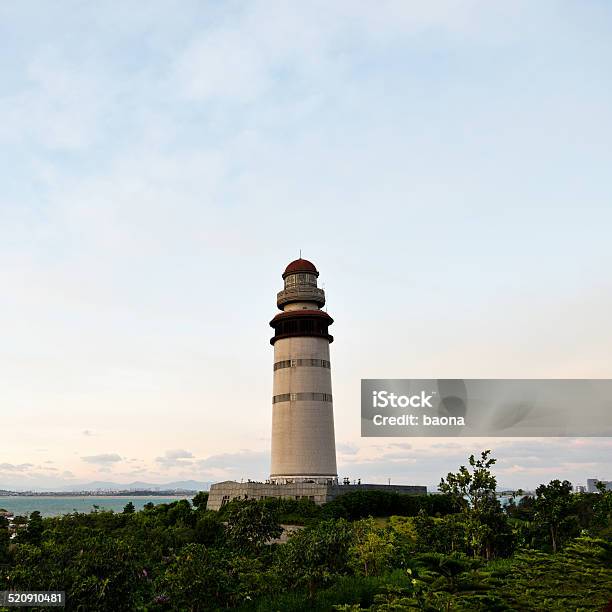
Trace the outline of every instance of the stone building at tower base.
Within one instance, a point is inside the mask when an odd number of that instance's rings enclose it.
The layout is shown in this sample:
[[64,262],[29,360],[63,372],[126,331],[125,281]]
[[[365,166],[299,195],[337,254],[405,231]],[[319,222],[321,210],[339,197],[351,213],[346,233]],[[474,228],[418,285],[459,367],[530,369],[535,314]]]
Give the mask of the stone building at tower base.
[[286,484],[276,484],[256,482],[241,483],[234,481],[225,481],[211,485],[207,506],[207,510],[218,510],[226,503],[235,499],[254,499],[259,500],[269,498],[304,499],[310,499],[318,505],[322,505],[344,494],[357,491],[382,491],[403,494],[421,495],[427,493],[427,486],[409,485],[355,484],[321,484],[301,482]]

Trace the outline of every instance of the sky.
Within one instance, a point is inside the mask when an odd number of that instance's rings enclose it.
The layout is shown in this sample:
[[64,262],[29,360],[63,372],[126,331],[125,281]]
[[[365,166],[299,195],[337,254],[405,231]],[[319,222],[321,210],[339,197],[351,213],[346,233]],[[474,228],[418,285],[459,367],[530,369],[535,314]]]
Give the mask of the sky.
[[434,485],[483,447],[493,449],[499,486],[528,488],[557,477],[582,485],[590,477],[612,479],[612,439],[361,439],[360,378],[612,378],[612,180],[612,80],[612,6],[599,0],[484,1],[470,0],[347,2],[226,1],[38,2],[24,0],[0,3],[0,488],[54,487],[95,480],[120,482],[265,478],[269,472],[273,351],[269,340],[283,268],[301,252],[319,268],[334,322],[331,352],[339,475],[366,481]]

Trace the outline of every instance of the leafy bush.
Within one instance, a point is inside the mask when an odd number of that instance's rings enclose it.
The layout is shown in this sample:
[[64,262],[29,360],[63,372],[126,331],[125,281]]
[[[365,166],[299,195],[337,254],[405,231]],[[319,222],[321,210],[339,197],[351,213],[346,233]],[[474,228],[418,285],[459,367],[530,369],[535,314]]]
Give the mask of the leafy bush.
[[453,499],[447,495],[412,495],[381,491],[356,491],[339,496],[323,506],[321,514],[325,518],[344,518],[348,520],[358,520],[369,516],[376,517],[385,517],[393,515],[406,516],[416,516],[421,510],[432,516],[442,516],[454,512]]
[[[7,520],[0,521],[0,590],[66,590],[67,610],[163,612],[239,609],[249,612],[305,610],[386,611],[394,610],[496,612],[515,610],[602,610],[612,594],[612,540],[609,535],[612,517],[612,493],[571,495],[569,483],[553,482],[538,489],[537,498],[524,498],[504,512],[496,501],[489,467],[492,461],[486,453],[446,479],[450,495],[416,496],[360,491],[342,496],[322,508],[307,500],[246,500],[230,502],[220,513],[206,511],[204,493],[193,506],[184,500],[169,504],[147,505],[142,511],[77,513],[43,519],[38,512],[20,519],[17,537],[10,541]],[[281,518],[299,519],[305,527],[292,534],[285,545],[269,543],[280,533]],[[552,553],[551,526],[559,552]],[[575,537],[579,530],[596,537]],[[469,504],[456,499],[465,493]]]

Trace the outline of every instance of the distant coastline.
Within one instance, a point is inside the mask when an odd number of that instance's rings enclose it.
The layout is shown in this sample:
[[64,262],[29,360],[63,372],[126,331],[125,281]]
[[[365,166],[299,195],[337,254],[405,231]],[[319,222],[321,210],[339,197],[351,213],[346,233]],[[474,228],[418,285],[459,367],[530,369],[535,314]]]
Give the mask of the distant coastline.
[[44,517],[58,516],[75,513],[106,512],[122,512],[130,501],[135,510],[141,510],[148,505],[170,504],[182,500],[188,501],[194,497],[194,493],[173,493],[165,495],[160,491],[156,490],[147,494],[143,492],[124,491],[119,494],[86,492],[82,493],[74,492],[63,492],[58,494],[23,492],[12,495],[0,495],[0,514],[11,521],[15,517],[29,516],[32,512],[37,511]]
[[66,485],[54,484],[50,486],[38,486],[33,483],[26,483],[22,485],[12,482],[0,482],[0,497],[40,497],[44,496],[59,497],[110,496],[126,495],[133,496],[156,496],[160,497],[169,496],[191,496],[200,491],[208,491],[211,483],[206,481],[188,480],[181,480],[159,483],[142,481],[120,482],[98,480],[87,482],[77,482]]
[[109,497],[126,496],[131,497],[136,496],[159,497],[195,495],[199,491],[190,489],[145,490],[137,490],[126,489],[122,490],[94,490],[72,491],[47,491],[43,492],[29,491],[20,491],[0,490],[0,497],[82,497],[86,496],[105,497]]

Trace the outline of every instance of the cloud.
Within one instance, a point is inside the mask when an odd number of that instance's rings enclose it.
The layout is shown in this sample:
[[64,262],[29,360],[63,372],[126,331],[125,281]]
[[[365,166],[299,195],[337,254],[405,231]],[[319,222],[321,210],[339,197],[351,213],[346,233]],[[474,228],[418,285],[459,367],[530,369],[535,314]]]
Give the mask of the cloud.
[[268,84],[269,77],[266,64],[260,48],[252,43],[237,29],[229,29],[210,33],[204,38],[192,44],[184,53],[176,67],[178,80],[183,86],[183,93],[188,97],[201,100],[218,97],[228,97],[240,100],[252,99],[265,90]]
[[165,452],[164,457],[170,459],[189,459],[193,458],[193,454],[189,451],[182,449],[178,449],[174,450],[169,450]]
[[30,463],[15,464],[5,463],[0,463],[0,471],[13,472],[25,472],[29,470],[34,466]]
[[358,453],[359,449],[356,445],[344,443],[337,443],[336,446],[337,453],[343,455],[354,455]]
[[106,80],[100,71],[87,70],[77,61],[70,61],[53,47],[36,50],[24,68],[25,83],[23,87],[0,101],[0,112],[6,120],[0,130],[0,139],[17,144],[26,140],[35,140],[42,148],[54,151],[76,151],[92,145],[101,133],[98,118],[107,106],[111,93],[117,94],[111,80]]
[[59,468],[48,465],[47,462],[42,463],[44,464],[38,465],[36,467],[37,470],[42,470],[46,473],[53,472],[59,472],[60,470]]
[[372,5],[344,2],[274,3],[265,0],[247,3],[242,10],[228,10],[218,26],[199,31],[183,49],[175,63],[171,79],[174,89],[187,98],[205,102],[216,101],[244,104],[264,100],[274,91],[279,91],[283,97],[288,92],[332,90],[335,83],[349,78],[352,59],[361,57],[368,49],[375,54],[386,46],[392,48],[408,36],[433,28],[448,34],[469,31],[473,38],[486,39],[488,29],[480,25],[496,15],[486,9],[486,4],[478,1],[422,3],[419,7],[396,0],[388,0]]
[[101,454],[81,457],[82,460],[88,463],[103,465],[113,464],[122,461],[121,456],[116,453],[103,453]]
[[269,451],[257,451],[244,449],[236,453],[225,453],[213,455],[197,461],[196,465],[200,470],[198,477],[205,480],[246,479],[264,480],[269,474],[270,460]]
[[87,437],[88,437],[96,435],[90,430],[86,429],[84,430],[83,430],[82,434]]
[[387,482],[389,478],[395,483],[428,485],[429,490],[435,490],[441,478],[449,472],[454,472],[462,465],[466,465],[470,454],[478,455],[482,449],[490,448],[497,461],[493,468],[499,488],[516,488],[531,489],[554,478],[567,479],[574,484],[584,484],[589,477],[602,477],[610,471],[609,455],[612,449],[612,440],[606,439],[561,438],[515,439],[483,439],[466,438],[445,442],[435,442],[425,439],[411,439],[412,447],[400,452],[397,443],[391,440],[386,444],[381,444],[379,439],[371,444],[364,440],[357,454],[351,456],[339,455],[338,460],[339,473],[341,477],[345,475],[352,479],[361,478],[362,482]]
[[160,466],[167,468],[172,468],[189,465],[192,463],[191,461],[195,456],[189,451],[182,449],[176,449],[174,450],[166,450],[163,456],[156,457],[155,460]]

